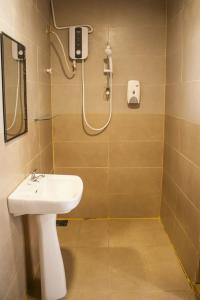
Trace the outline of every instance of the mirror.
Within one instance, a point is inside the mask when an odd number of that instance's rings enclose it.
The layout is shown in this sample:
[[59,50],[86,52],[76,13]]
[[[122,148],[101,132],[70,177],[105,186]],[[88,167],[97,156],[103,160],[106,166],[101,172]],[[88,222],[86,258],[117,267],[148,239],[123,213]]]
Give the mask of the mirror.
[[1,54],[2,76],[3,105],[4,125],[4,137],[5,143],[27,132],[27,110],[26,87],[26,50],[24,46],[20,43],[16,41],[4,33],[1,33]]

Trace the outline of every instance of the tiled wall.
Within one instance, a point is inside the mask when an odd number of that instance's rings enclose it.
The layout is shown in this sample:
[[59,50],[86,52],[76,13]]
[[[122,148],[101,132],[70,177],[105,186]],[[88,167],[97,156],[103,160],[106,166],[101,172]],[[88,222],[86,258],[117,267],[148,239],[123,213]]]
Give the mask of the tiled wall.
[[[57,21],[58,25],[73,24],[91,24],[94,28],[94,32],[89,37],[89,56],[85,64],[86,74],[86,108],[89,121],[95,126],[103,125],[108,116],[108,105],[104,97],[106,78],[103,73],[104,49],[109,36],[113,54],[114,73],[113,82],[113,115],[111,125],[103,134],[93,137],[86,135],[82,127],[81,112],[81,65],[78,63],[77,76],[72,80],[66,79],[59,61],[62,57],[57,41],[52,37],[51,59],[53,72],[52,79],[52,106],[53,114],[57,115],[53,122],[54,164],[55,173],[74,174],[80,175],[84,182],[84,196],[79,207],[69,216],[78,217],[110,217],[159,216],[161,195],[164,120],[165,82],[165,33],[166,29],[165,18],[165,0],[148,0],[132,1],[128,0],[82,1],[71,1],[57,0],[55,6]],[[131,79],[141,80],[141,105],[139,109],[128,108],[126,100],[127,81]],[[58,33],[67,47],[67,31],[59,31]],[[57,55],[54,48],[57,48]]]
[[168,24],[167,47],[167,75],[166,98],[165,150],[164,161],[164,183],[161,216],[166,229],[191,280],[194,281],[199,280],[198,274],[199,260],[199,242],[200,220],[200,66],[200,60],[199,56],[200,48],[199,44],[200,32],[200,0],[178,1],[168,0]]
[[[20,181],[35,168],[43,172],[52,172],[52,153],[51,130],[51,124],[47,122],[40,123],[35,123],[33,120],[36,116],[51,113],[50,78],[43,70],[50,66],[49,38],[46,32],[46,28],[49,21],[49,6],[48,1],[44,0],[9,0],[7,1],[0,1],[0,31],[3,31],[25,45],[27,50],[27,79],[28,121],[29,132],[22,136],[4,145],[3,135],[2,99],[0,99],[0,299],[12,299],[20,300],[24,299],[26,286],[25,261],[25,250],[24,231],[29,233],[26,237],[26,255],[29,259],[26,264],[28,273],[27,278],[33,276],[38,265],[37,246],[33,218],[27,219],[19,217],[13,217],[8,213],[7,202],[7,195],[12,192]],[[32,250],[32,254],[28,250],[29,246]],[[22,222],[25,225],[23,229]]]

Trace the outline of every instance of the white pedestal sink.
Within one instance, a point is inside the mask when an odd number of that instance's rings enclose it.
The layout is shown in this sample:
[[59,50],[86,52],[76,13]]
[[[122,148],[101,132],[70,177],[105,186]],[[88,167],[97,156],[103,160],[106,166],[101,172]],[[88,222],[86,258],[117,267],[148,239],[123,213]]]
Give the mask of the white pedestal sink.
[[[40,177],[36,182],[31,181],[31,176],[25,179],[8,198],[8,205],[10,213],[16,216],[28,214],[36,214],[37,220],[39,237],[40,259],[41,278],[42,296],[42,300],[54,300],[59,299],[65,296],[67,291],[66,286],[66,281],[64,267],[56,229],[56,214],[61,213],[68,213],[78,205],[81,199],[83,188],[83,183],[80,177],[76,176],[62,175],[45,175],[44,177]],[[37,176],[41,174],[36,174]]]

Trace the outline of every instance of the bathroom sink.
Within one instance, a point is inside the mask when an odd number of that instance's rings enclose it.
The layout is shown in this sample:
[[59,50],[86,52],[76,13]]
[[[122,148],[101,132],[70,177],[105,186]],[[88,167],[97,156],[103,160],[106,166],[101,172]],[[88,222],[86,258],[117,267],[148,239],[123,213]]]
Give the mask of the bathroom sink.
[[56,229],[56,213],[68,213],[78,205],[81,199],[83,188],[83,183],[80,177],[68,175],[43,175],[33,173],[24,180],[8,198],[8,206],[9,210],[14,216],[29,215],[35,215],[37,222],[40,257],[40,268],[41,280],[42,300],[56,300],[64,297],[67,293],[66,280],[64,266]]
[[[38,178],[38,181],[31,181],[31,175],[22,182],[16,189],[8,198],[9,211],[16,216],[27,214],[49,214],[68,213],[78,205],[80,201],[82,194],[83,188],[83,184],[81,178],[77,176],[63,175],[48,175]],[[39,173],[34,175],[39,176]]]

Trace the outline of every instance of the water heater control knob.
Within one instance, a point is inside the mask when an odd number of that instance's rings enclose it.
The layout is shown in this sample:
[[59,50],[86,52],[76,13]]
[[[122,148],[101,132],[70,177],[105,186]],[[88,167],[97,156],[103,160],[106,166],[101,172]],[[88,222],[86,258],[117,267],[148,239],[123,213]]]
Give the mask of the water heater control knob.
[[76,54],[79,55],[81,54],[81,50],[76,50]]

